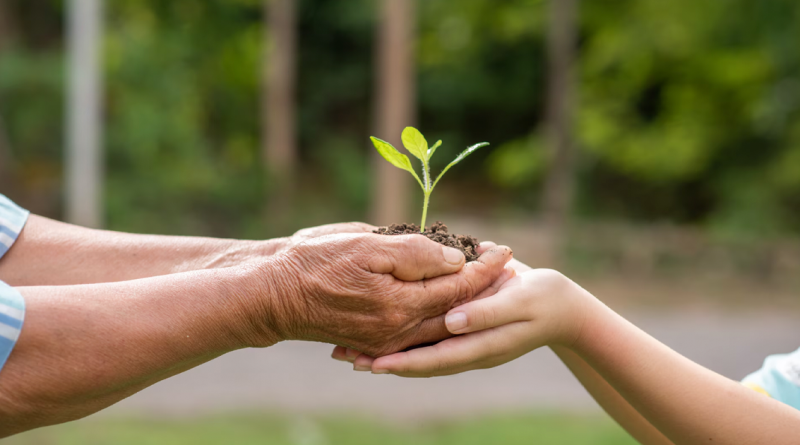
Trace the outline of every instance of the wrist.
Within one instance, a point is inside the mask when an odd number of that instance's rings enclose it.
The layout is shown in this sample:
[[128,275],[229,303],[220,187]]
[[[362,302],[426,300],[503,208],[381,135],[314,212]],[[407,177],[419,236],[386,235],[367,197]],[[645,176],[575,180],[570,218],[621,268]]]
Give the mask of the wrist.
[[576,318],[574,330],[570,342],[560,345],[579,355],[583,355],[596,347],[595,343],[598,338],[603,337],[604,331],[611,329],[611,325],[613,321],[614,312],[598,299],[583,289],[579,288],[581,295],[578,299],[576,311]]
[[220,240],[212,239],[203,249],[200,255],[191,264],[181,264],[175,272],[202,269],[217,269],[231,267],[260,262],[281,251],[289,246],[289,238],[278,238],[267,240]]
[[256,257],[262,259],[279,253],[291,247],[292,243],[290,237],[282,237],[273,239],[254,241],[250,241],[252,244],[251,249],[255,254]]
[[549,287],[548,292],[552,297],[553,306],[548,311],[555,320],[552,340],[548,345],[559,348],[573,349],[582,344],[592,327],[603,314],[605,305],[575,282],[560,273],[555,272],[556,276]]
[[233,269],[237,271],[239,284],[237,285],[242,291],[239,298],[241,309],[239,336],[246,347],[267,347],[282,341],[292,339],[294,327],[298,325],[298,317],[304,313],[302,308],[298,307],[303,301],[299,297],[302,293],[299,287],[298,274],[291,271],[291,265],[283,255],[275,255],[263,261],[243,265]]
[[277,238],[266,240],[241,240],[237,241],[226,249],[223,256],[225,258],[224,262],[226,263],[224,267],[234,266],[249,263],[259,262],[286,249],[290,244],[289,238]]

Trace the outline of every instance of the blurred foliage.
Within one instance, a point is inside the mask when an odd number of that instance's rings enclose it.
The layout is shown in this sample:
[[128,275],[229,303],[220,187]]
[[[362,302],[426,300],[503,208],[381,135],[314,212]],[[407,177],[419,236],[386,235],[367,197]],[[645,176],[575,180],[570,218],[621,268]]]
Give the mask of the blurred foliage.
[[240,445],[258,444],[359,445],[385,444],[452,445],[483,445],[493,443],[508,445],[538,443],[569,445],[631,445],[637,443],[609,418],[593,416],[539,414],[496,416],[457,422],[415,422],[403,428],[357,418],[338,417],[318,418],[291,418],[284,416],[250,414],[246,415],[205,418],[194,420],[108,420],[90,419],[24,433],[4,440],[9,445],[47,444],[54,445],[103,444],[130,445],[197,445],[230,443]]
[[796,197],[800,175],[800,141],[796,129],[800,123],[800,55],[791,43],[800,37],[800,4],[791,1],[715,3],[697,3],[681,0],[668,2],[646,1],[587,2],[582,12],[581,99],[578,117],[579,142],[588,154],[582,180],[585,207],[588,211],[707,224],[717,231],[766,235],[800,228]]
[[[721,236],[800,234],[800,51],[800,3],[793,0],[708,2],[672,1],[597,0],[581,3],[576,140],[579,153],[577,213],[580,217],[697,224]],[[260,74],[264,44],[262,6],[259,0],[118,0],[106,2],[105,61],[108,226],[124,230],[264,237],[276,228],[269,227],[267,181],[260,162]],[[481,205],[488,209],[520,208],[534,213],[548,159],[543,140],[546,4],[543,0],[463,1],[426,0],[418,2],[418,127],[433,140],[445,139],[440,160],[452,158],[472,140],[488,140],[495,148],[478,153],[443,186],[452,202],[434,202],[439,209]],[[298,126],[302,169],[294,219],[296,226],[345,219],[362,219],[367,212],[372,151],[370,144],[376,2],[365,0],[342,2],[299,0]],[[6,3],[14,30],[0,57],[0,115],[6,123],[14,157],[24,176],[59,175],[63,142],[63,2],[12,0]]]

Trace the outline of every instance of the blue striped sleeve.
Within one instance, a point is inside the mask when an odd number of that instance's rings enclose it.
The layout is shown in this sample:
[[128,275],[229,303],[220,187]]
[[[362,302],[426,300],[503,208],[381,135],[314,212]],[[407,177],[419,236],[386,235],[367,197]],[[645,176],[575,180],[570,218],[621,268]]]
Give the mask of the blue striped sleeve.
[[[0,280],[0,370],[2,369],[20,334],[24,320],[25,306],[23,298],[15,289]],[[16,240],[27,220],[29,212],[19,207],[5,196],[0,193],[0,259],[4,256]]]
[[800,348],[792,353],[774,355],[767,357],[761,369],[747,376],[742,382],[744,385],[800,410]]
[[6,253],[17,238],[28,218],[29,212],[19,207],[5,196],[0,193],[0,259]]
[[25,307],[23,298],[15,289],[0,281],[0,369],[1,371],[18,338],[24,321]]

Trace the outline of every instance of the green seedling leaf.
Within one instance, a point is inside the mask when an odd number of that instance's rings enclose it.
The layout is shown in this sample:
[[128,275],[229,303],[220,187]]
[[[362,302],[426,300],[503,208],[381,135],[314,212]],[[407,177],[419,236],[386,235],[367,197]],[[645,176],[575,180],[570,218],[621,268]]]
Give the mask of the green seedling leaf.
[[424,183],[414,171],[408,157],[400,152],[389,143],[375,137],[370,137],[374,145],[383,158],[396,167],[410,172],[421,186],[424,195],[421,228],[421,232],[425,232],[425,225],[430,196],[437,183],[450,168],[460,162],[476,150],[490,144],[483,142],[469,147],[461,153],[443,170],[432,184],[429,164],[429,160],[442,143],[441,139],[429,148],[426,140],[418,130],[412,127],[406,127],[401,134],[402,143],[409,152],[421,161]]
[[408,157],[400,152],[388,142],[375,137],[370,137],[370,138],[380,155],[390,163],[396,167],[407,171],[412,174],[423,189],[424,191],[425,188],[414,170]]
[[430,148],[428,150],[427,156],[429,160],[431,159],[433,155],[436,150],[442,143],[442,142],[443,141],[439,140]]
[[424,162],[428,159],[428,146],[427,142],[421,133],[415,127],[406,127],[403,131],[401,135],[402,142],[405,148],[413,155]]
[[486,146],[491,145],[487,142],[482,142],[469,147],[463,151],[449,164],[442,171],[434,182],[431,189],[435,188],[436,185],[443,175],[453,166],[457,164],[474,152],[478,149]]

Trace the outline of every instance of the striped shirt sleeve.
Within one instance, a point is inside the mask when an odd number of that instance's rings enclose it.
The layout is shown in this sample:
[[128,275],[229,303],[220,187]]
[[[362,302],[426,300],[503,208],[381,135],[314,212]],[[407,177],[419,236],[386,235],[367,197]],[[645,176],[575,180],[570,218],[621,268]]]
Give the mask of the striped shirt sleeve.
[[800,349],[788,354],[778,354],[767,357],[762,368],[746,377],[741,382],[746,386],[794,408],[800,409]]
[[23,324],[25,309],[24,301],[21,295],[15,289],[0,281],[0,369],[1,371],[12,350],[19,336]]
[[[20,334],[24,319],[25,307],[23,298],[15,289],[0,280],[0,370],[1,370],[9,356]],[[16,240],[27,220],[29,212],[19,207],[0,193],[0,259],[6,254]]]
[[742,382],[746,386],[800,410],[800,349],[791,353],[774,355],[767,357],[761,369],[747,376]]

